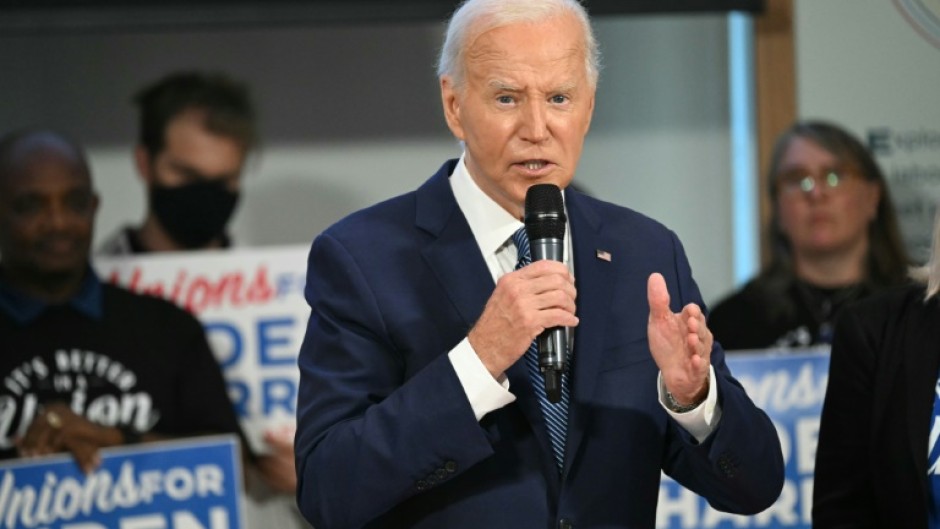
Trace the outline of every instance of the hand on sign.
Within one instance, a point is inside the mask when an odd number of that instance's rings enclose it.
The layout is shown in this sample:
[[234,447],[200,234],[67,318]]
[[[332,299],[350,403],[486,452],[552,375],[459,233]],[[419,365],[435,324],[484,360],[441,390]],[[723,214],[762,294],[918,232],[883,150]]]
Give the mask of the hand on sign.
[[123,436],[118,429],[98,425],[75,413],[65,404],[61,402],[47,404],[29,426],[26,432],[17,442],[18,453],[23,457],[36,457],[66,451],[72,453],[83,472],[90,473],[100,465],[99,448],[123,444]]

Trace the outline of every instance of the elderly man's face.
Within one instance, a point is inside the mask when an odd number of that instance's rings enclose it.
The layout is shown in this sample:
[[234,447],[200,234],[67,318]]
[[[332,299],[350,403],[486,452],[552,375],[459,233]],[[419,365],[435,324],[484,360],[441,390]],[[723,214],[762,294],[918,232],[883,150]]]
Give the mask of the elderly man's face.
[[465,83],[458,88],[448,75],[441,79],[442,95],[447,122],[454,135],[466,143],[466,162],[470,174],[485,193],[516,217],[522,217],[526,190],[535,183],[553,183],[563,188],[569,184],[574,174],[593,112],[595,89],[586,73],[584,39],[581,27],[572,15],[561,15],[537,23],[515,24],[494,29],[484,33],[468,44],[465,57]]
[[9,174],[0,175],[0,250],[5,267],[28,272],[30,276],[39,277],[46,275],[73,274],[84,269],[87,262],[92,235],[94,217],[98,204],[88,173],[82,165],[69,155],[52,148],[27,155]]

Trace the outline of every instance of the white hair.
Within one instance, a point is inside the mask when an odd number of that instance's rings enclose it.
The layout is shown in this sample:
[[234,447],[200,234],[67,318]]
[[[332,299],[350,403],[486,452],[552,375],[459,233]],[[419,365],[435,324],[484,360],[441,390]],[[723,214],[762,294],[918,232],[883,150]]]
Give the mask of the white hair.
[[463,84],[464,57],[467,45],[480,35],[492,29],[520,22],[538,22],[562,13],[569,13],[574,15],[582,26],[585,40],[585,67],[588,78],[592,84],[596,86],[600,69],[600,55],[597,43],[586,9],[578,0],[465,0],[456,10],[449,21],[438,63],[438,76],[450,75],[457,87]]
[[928,261],[925,265],[918,267],[912,269],[910,275],[915,280],[926,283],[926,299],[929,299],[937,295],[940,290],[940,208],[938,210],[933,227],[930,256]]

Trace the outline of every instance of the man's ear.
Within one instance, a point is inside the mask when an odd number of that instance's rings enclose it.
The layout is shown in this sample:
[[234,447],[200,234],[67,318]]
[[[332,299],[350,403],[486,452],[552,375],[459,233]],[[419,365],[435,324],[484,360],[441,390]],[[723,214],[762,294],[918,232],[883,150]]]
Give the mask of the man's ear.
[[444,113],[447,124],[453,135],[459,140],[465,140],[461,117],[460,97],[454,79],[448,75],[444,75],[440,77],[441,96]]
[[595,106],[595,96],[596,92],[592,91],[592,93],[589,102],[589,109],[587,122],[585,128],[584,135],[586,135],[590,129],[590,126],[593,118],[593,114]]
[[134,152],[134,158],[135,164],[138,174],[143,181],[147,184],[153,183],[154,176],[153,173],[153,160],[148,150],[142,145],[136,145]]

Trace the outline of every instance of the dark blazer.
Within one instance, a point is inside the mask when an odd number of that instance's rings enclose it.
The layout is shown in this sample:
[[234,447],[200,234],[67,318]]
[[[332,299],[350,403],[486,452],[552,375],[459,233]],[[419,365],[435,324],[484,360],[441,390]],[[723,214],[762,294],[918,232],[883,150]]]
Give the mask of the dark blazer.
[[[639,214],[568,190],[565,199],[573,238],[580,324],[574,333],[572,398],[564,472],[558,475],[540,411],[521,361],[506,372],[517,401],[477,421],[446,353],[467,335],[495,286],[448,182],[453,160],[416,191],[353,214],[319,235],[311,248],[306,296],[313,310],[299,359],[301,373],[296,444],[299,507],[317,529],[360,527],[405,528],[447,528],[654,527],[661,469],[720,508],[747,514],[764,509],[777,498],[783,482],[781,451],[774,427],[729,374],[720,348],[712,352],[723,416],[717,430],[701,445],[669,417],[657,400],[657,369],[647,345],[647,277],[656,270],[667,278],[674,311],[690,302],[703,303],[675,234]],[[596,257],[597,249],[610,252],[610,262]]]
[[924,303],[924,286],[908,286],[877,295],[845,310],[837,323],[832,348],[829,380],[821,418],[815,467],[813,519],[815,528],[927,528],[927,459],[929,427],[940,366],[940,306],[936,298]]

